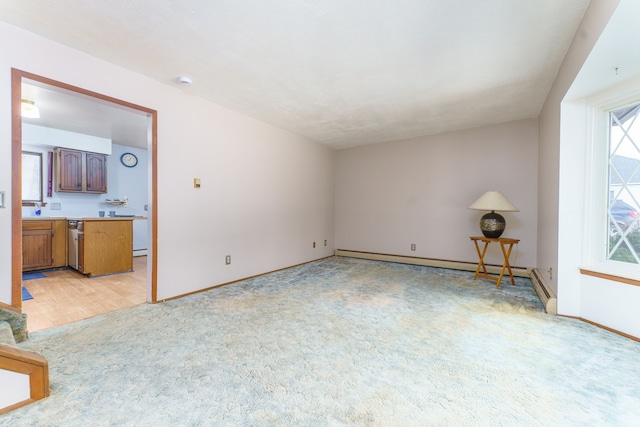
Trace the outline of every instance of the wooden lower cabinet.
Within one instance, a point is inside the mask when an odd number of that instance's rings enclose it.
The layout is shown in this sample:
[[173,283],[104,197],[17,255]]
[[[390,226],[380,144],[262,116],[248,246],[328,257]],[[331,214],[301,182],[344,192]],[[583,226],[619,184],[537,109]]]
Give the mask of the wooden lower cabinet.
[[22,224],[22,270],[27,271],[63,267],[67,266],[67,223],[65,219],[44,219],[42,220],[24,220]]
[[90,276],[97,276],[132,271],[133,267],[133,220],[128,220],[83,220],[84,232],[78,234],[78,271]]

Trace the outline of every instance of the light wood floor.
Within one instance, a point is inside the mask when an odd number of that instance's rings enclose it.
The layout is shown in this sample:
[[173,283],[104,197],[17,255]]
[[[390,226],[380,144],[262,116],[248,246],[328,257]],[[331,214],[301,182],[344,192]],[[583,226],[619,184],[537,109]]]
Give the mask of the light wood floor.
[[47,278],[26,280],[23,284],[34,298],[23,302],[22,311],[27,314],[27,326],[29,332],[40,330],[73,322],[109,312],[141,304],[146,301],[147,256],[134,257],[134,272],[92,278],[88,278],[72,269],[42,272]]

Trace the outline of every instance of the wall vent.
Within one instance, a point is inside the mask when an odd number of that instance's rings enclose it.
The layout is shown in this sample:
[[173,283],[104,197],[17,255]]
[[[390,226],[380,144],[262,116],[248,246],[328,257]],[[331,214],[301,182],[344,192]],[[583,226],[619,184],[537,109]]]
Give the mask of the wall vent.
[[548,314],[557,315],[557,300],[556,296],[538,269],[534,268],[531,272],[531,279],[533,286],[541,301],[545,309]]

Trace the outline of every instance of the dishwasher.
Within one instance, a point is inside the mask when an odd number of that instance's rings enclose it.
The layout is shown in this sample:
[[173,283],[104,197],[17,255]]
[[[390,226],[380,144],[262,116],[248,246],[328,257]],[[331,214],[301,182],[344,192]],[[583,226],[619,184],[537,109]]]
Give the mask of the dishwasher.
[[74,269],[78,270],[79,259],[78,244],[78,235],[83,233],[83,221],[69,220],[68,223],[68,265]]

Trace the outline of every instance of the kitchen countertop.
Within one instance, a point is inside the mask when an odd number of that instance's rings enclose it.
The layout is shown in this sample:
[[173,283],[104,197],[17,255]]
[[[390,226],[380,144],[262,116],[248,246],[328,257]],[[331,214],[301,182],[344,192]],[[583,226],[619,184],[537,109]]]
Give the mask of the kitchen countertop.
[[51,217],[43,216],[33,216],[31,217],[23,217],[22,219],[23,221],[36,220],[66,220],[89,221],[98,221],[129,220],[136,220],[149,219],[145,216],[121,216],[111,217],[107,216],[103,217],[57,217],[49,216]]
[[50,217],[44,216],[31,216],[29,217],[22,217],[23,222],[24,221],[31,220],[65,220],[68,218],[64,217],[60,216],[61,217],[48,216]]

